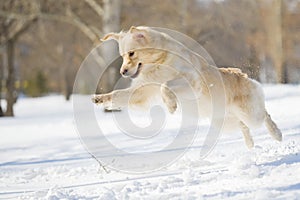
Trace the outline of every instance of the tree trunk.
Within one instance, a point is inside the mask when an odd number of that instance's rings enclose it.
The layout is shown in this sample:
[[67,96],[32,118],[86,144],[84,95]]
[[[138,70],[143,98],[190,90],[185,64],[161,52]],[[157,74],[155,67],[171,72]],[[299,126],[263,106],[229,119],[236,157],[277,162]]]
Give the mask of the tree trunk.
[[15,102],[16,93],[15,86],[15,76],[14,57],[14,50],[15,40],[13,39],[11,39],[7,41],[6,49],[7,51],[7,58],[8,76],[6,82],[7,91],[6,96],[7,106],[5,114],[7,116],[14,116],[13,106]]
[[249,59],[249,63],[251,63],[249,71],[250,75],[250,77],[259,81],[260,68],[258,67],[260,66],[259,61],[258,54],[255,48],[256,47],[250,46],[250,52]]
[[69,101],[72,94],[73,87],[73,83],[72,78],[73,75],[71,71],[70,66],[66,66],[68,67],[63,71],[65,71],[64,73],[65,77],[64,81],[65,79],[65,98],[68,102]]
[[3,60],[3,56],[0,52],[0,117],[4,116],[4,112],[3,111],[1,102],[2,96],[2,92],[3,84],[2,86],[4,75],[4,65]]
[[283,54],[282,47],[283,49],[282,40],[282,1],[280,0],[275,0],[273,1],[274,19],[274,32],[272,32],[276,34],[273,34],[274,42],[274,49],[273,61],[275,66],[277,82],[282,83],[284,82],[284,78],[283,61]]
[[181,23],[181,31],[186,34],[187,32],[187,20],[188,8],[188,4],[187,0],[180,0],[179,4],[180,6],[179,10]]
[[[101,92],[105,93],[110,91],[113,89],[114,85],[119,77],[119,67],[121,66],[109,66],[116,58],[120,57],[119,56],[117,43],[110,41],[112,42],[102,44],[101,49],[101,55],[102,55],[105,62],[105,66],[101,66],[101,67],[105,67],[107,68],[107,69],[104,75],[101,79],[102,85],[103,90]],[[104,34],[111,32],[119,32],[120,30],[120,21],[121,1],[119,0],[104,0],[103,3],[103,8],[104,12],[103,19],[103,27],[102,29]]]
[[282,25],[282,0],[273,0],[269,1],[266,1],[264,5],[268,8],[265,10],[265,15],[263,21],[264,21],[264,25],[266,29],[266,35],[267,57],[269,56],[271,60],[274,67],[275,73],[274,72],[276,82],[281,83],[285,82],[284,81],[284,71],[283,67],[284,60],[283,56],[283,52]]

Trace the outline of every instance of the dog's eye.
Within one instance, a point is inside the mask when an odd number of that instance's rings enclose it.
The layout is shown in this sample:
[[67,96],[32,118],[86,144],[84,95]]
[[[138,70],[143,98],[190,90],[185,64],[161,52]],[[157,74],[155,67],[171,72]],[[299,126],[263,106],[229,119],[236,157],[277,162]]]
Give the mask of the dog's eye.
[[129,57],[132,57],[134,54],[134,52],[129,52]]

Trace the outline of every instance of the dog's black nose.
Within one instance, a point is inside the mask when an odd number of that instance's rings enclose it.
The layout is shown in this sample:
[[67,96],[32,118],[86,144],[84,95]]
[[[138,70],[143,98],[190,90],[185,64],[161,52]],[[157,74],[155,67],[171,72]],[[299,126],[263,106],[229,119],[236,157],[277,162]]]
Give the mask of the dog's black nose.
[[126,69],[124,70],[123,70],[122,74],[124,75],[129,71]]

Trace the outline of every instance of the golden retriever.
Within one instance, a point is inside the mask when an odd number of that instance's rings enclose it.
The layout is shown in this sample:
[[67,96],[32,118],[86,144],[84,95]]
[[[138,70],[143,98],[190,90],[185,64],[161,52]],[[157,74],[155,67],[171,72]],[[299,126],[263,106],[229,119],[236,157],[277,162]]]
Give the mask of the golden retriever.
[[[250,129],[259,128],[264,122],[272,137],[278,141],[282,141],[282,134],[265,109],[264,96],[261,85],[256,81],[251,79],[238,68],[219,68],[209,65],[201,56],[189,49],[184,45],[167,34],[154,30],[148,27],[131,27],[129,31],[117,33],[109,33],[102,38],[102,41],[114,39],[119,43],[119,52],[123,59],[123,63],[119,71],[123,77],[127,77],[132,79],[132,86],[126,89],[112,91],[111,93],[95,95],[92,100],[97,104],[101,104],[105,107],[111,109],[119,109],[128,105],[143,106],[150,103],[155,96],[161,96],[170,113],[174,113],[178,107],[179,99],[189,98],[188,96],[192,94],[197,101],[199,113],[204,117],[211,117],[214,107],[210,105],[215,96],[220,94],[220,102],[224,100],[224,129],[229,126],[229,129],[238,128],[242,131],[247,147],[251,148],[255,145],[250,134]],[[192,66],[200,66],[195,70]]]

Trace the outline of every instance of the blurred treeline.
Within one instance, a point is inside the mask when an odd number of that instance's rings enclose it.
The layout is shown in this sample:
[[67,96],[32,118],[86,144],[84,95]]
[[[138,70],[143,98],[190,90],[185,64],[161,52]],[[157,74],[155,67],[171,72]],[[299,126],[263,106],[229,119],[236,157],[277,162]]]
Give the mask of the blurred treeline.
[[[0,115],[13,116],[13,105],[16,101],[18,95],[25,95],[35,97],[51,93],[60,93],[65,94],[67,99],[70,97],[76,73],[86,55],[99,43],[99,39],[106,33],[113,31],[127,30],[133,25],[157,26],[177,30],[184,33],[198,41],[211,55],[218,67],[239,67],[251,77],[266,83],[300,83],[300,1],[296,0],[226,0],[220,1],[198,0],[79,0],[0,0],[0,99],[5,99],[7,104],[0,103]],[[102,86],[103,92],[109,91],[114,80],[118,76],[119,66],[115,65],[111,73],[115,78],[108,78]],[[116,49],[101,49],[98,56],[105,61],[116,53]]]

